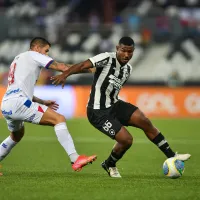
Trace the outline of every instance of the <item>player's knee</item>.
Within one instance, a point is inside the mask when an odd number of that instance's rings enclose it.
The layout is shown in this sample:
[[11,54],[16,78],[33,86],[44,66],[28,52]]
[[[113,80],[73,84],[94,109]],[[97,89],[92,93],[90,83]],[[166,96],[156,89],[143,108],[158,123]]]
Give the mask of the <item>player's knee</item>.
[[128,138],[126,144],[126,145],[129,149],[132,145],[133,141],[133,137],[132,136]]
[[56,120],[55,125],[61,123],[66,122],[66,118],[62,115],[58,115],[56,118]]
[[130,136],[128,136],[122,140],[123,147],[124,145],[126,148],[127,149],[131,147],[133,142],[133,138],[130,134]]
[[18,142],[23,138],[24,134],[24,126],[23,128],[17,131],[13,132],[11,132],[11,138],[16,142]]

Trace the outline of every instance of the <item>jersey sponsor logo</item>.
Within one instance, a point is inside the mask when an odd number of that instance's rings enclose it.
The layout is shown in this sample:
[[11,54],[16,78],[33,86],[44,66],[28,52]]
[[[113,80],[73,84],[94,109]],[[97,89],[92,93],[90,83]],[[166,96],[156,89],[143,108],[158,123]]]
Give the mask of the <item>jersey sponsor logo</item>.
[[102,60],[95,63],[95,66],[98,67],[102,67],[108,64],[109,60],[109,56],[108,58],[106,58]]
[[12,115],[12,110],[8,111],[3,110],[2,113],[4,115]]
[[122,86],[122,83],[120,79],[113,75],[110,75],[109,78],[110,78],[109,82],[113,84],[113,86],[116,90],[120,90]]
[[6,92],[6,96],[13,94],[15,94],[21,91],[19,88],[17,89]]

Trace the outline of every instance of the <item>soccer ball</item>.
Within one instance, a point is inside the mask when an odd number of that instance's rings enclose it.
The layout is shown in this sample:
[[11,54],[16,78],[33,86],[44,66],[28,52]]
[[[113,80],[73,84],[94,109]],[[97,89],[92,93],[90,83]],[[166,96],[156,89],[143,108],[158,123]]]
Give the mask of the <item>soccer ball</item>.
[[173,179],[178,178],[182,176],[185,168],[184,162],[180,160],[176,159],[178,158],[172,157],[174,158],[168,158],[163,164],[163,171],[164,175],[166,175],[168,177]]

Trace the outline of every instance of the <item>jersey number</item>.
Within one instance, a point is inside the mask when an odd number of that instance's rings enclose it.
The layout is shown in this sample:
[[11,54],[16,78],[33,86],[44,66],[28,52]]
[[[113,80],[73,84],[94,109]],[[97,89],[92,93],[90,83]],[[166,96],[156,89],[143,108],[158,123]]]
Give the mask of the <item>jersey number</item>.
[[14,83],[14,75],[16,67],[16,63],[12,63],[10,67],[10,68],[8,76],[8,85],[10,85]]
[[109,131],[112,126],[112,122],[111,124],[108,120],[104,123],[103,128],[107,133]]

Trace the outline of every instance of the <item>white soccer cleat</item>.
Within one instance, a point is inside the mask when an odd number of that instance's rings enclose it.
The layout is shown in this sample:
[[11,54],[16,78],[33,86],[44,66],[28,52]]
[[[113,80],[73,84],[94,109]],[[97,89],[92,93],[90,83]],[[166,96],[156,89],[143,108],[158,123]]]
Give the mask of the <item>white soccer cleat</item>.
[[101,163],[102,168],[107,172],[110,177],[117,178],[121,178],[121,176],[117,168],[118,167],[109,167],[107,166],[105,161]]
[[179,154],[176,152],[175,156],[173,157],[175,157],[179,160],[184,161],[188,160],[191,156],[191,154]]
[[117,178],[121,178],[121,176],[117,168],[118,167],[109,167],[110,175],[110,177]]

